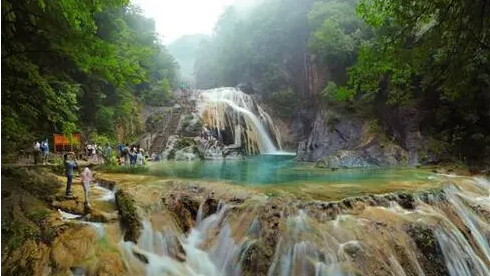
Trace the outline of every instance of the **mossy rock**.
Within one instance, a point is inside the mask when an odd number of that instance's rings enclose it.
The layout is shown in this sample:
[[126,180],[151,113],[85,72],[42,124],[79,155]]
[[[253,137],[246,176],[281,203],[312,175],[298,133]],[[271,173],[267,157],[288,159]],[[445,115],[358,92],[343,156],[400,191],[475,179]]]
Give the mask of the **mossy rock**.
[[121,226],[125,231],[124,236],[124,241],[131,241],[136,243],[141,233],[142,227],[141,219],[138,214],[134,199],[121,189],[119,189],[115,195],[116,205],[119,211],[120,220]]
[[193,138],[187,137],[179,137],[176,142],[174,148],[175,149],[180,149],[191,146],[196,145],[196,143]]
[[444,258],[441,247],[439,245],[434,233],[431,229],[426,226],[418,224],[411,224],[405,226],[406,232],[411,238],[415,243],[417,247],[421,254],[417,254],[417,258],[421,266],[424,271],[425,275],[430,276],[439,276],[450,275],[445,264]]

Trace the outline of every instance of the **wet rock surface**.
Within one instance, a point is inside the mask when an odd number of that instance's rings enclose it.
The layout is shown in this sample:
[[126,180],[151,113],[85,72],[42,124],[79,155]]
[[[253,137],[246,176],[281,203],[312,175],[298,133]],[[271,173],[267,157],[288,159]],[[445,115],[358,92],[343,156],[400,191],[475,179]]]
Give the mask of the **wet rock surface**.
[[[75,269],[87,275],[139,275],[150,269],[172,269],[178,275],[186,275],[191,267],[205,275],[229,274],[246,275],[328,275],[392,275],[403,272],[406,276],[425,275],[463,275],[461,268],[449,268],[448,263],[462,262],[472,274],[482,276],[489,264],[475,262],[476,258],[485,258],[484,243],[477,234],[488,240],[490,233],[486,226],[490,224],[487,206],[482,203],[488,196],[488,190],[474,185],[475,179],[465,178],[460,181],[449,178],[442,189],[417,192],[401,192],[351,197],[335,201],[315,201],[285,196],[265,196],[254,190],[222,184],[174,180],[117,185],[116,200],[120,223],[111,223],[112,219],[106,218],[103,235],[82,218],[68,221],[48,216],[40,220],[56,230],[46,241],[30,240],[7,254],[9,258],[2,258],[2,272],[17,275],[34,275],[75,273]],[[13,197],[19,192],[14,189],[7,190],[2,187],[3,200],[18,202],[10,211],[32,219],[27,202]],[[89,215],[105,217],[105,213],[95,208]],[[478,184],[483,187],[490,187],[489,181]],[[40,203],[48,209],[51,202]],[[68,206],[76,200],[65,203],[59,198],[60,202]],[[126,248],[130,253],[130,257],[124,254]],[[41,236],[49,236],[42,229]],[[122,239],[132,242],[120,244]]]
[[199,202],[191,197],[187,195],[179,194],[171,194],[168,200],[165,201],[166,207],[172,212],[173,212],[179,222],[180,227],[184,232],[188,232],[194,225],[194,222],[196,219],[199,207]]
[[415,243],[419,251],[417,258],[424,271],[425,275],[429,276],[444,275],[450,275],[445,263],[442,251],[432,230],[423,225],[417,224],[407,225],[405,227],[407,233],[412,239]]
[[122,229],[125,229],[124,240],[127,241],[137,242],[138,239],[141,232],[142,226],[141,219],[138,214],[135,206],[134,199],[121,189],[116,192],[116,205],[119,211],[120,220]]
[[[318,162],[318,166],[332,169],[349,168],[359,168],[406,165],[409,164],[414,165],[418,164],[418,158],[414,155],[418,152],[414,145],[415,141],[410,143],[409,152],[405,148],[384,138],[382,135],[372,130],[371,123],[355,117],[345,117],[331,110],[329,111],[321,111],[317,115],[307,139],[300,141],[297,153],[297,159],[301,161],[307,161]],[[415,138],[409,141],[416,140]]]

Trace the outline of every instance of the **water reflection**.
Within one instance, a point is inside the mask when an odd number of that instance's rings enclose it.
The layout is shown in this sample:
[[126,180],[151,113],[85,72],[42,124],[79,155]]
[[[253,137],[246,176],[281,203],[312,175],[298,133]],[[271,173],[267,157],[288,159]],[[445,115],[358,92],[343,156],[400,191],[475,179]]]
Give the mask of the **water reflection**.
[[332,171],[326,169],[316,168],[311,164],[300,163],[295,161],[294,156],[282,155],[258,155],[242,160],[211,160],[190,162],[180,161],[165,161],[161,163],[155,164],[151,168],[150,173],[154,175],[169,177],[212,180],[219,181],[230,181],[236,184],[282,184],[299,182],[304,183],[316,182],[325,183],[349,183],[400,181],[405,181],[428,180],[429,173],[417,170],[396,168],[390,169],[356,169]]

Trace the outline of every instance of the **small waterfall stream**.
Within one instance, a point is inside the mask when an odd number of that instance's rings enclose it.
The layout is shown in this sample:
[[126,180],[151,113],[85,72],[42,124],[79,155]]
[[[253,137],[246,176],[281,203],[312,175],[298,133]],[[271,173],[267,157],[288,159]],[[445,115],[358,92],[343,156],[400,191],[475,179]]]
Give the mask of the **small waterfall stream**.
[[[253,153],[257,151],[263,154],[265,153],[270,154],[277,153],[281,147],[280,135],[271,118],[261,107],[254,102],[250,96],[235,88],[217,88],[208,90],[200,91],[197,94],[197,108],[205,122],[212,128],[216,130],[221,139],[224,131],[231,133],[234,138],[233,141],[242,141],[241,136],[246,137],[245,142],[249,152]],[[243,126],[243,128],[239,128],[237,133],[236,126]]]
[[449,182],[440,193],[423,193],[415,195],[407,203],[406,198],[387,195],[374,202],[372,197],[362,198],[326,205],[320,202],[313,202],[306,205],[288,202],[268,203],[252,201],[246,204],[221,203],[215,213],[206,216],[202,203],[196,211],[195,224],[188,234],[156,231],[148,220],[143,223],[143,230],[137,244],[122,242],[126,258],[125,263],[133,269],[139,265],[146,275],[282,275],[286,276],[301,275],[388,275],[408,276],[413,275],[462,275],[483,276],[490,275],[490,252],[489,248],[490,230],[490,182],[482,178],[467,178],[454,185]]

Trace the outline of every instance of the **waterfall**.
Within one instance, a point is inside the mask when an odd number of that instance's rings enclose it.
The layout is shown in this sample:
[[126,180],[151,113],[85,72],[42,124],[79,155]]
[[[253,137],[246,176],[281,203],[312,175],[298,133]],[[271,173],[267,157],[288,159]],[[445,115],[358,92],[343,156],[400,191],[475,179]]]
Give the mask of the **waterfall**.
[[355,275],[395,275],[399,276],[416,275],[469,275],[481,276],[490,275],[489,241],[490,237],[490,182],[482,178],[435,176],[440,178],[444,188],[437,192],[422,192],[410,197],[400,197],[390,194],[364,198],[360,197],[327,204],[319,202],[300,203],[278,199],[273,203],[255,199],[242,204],[220,202],[214,213],[209,214],[204,203],[195,205],[195,223],[188,233],[178,233],[171,230],[156,230],[149,220],[143,221],[143,230],[137,243],[123,242],[128,270],[135,272],[144,270],[146,275],[160,275],[165,272],[174,275],[252,275],[258,274],[271,276],[322,275],[348,276]]
[[[233,138],[229,144],[233,144],[236,140],[245,142],[246,150],[250,153],[272,154],[277,153],[281,146],[280,135],[271,118],[261,107],[254,102],[250,96],[234,88],[217,88],[217,89],[198,91],[197,108],[206,124],[216,131],[219,139],[223,140],[224,132],[232,133]],[[237,133],[236,125],[242,125],[245,127],[237,129],[242,133]],[[246,137],[245,141],[241,140],[241,136]]]

